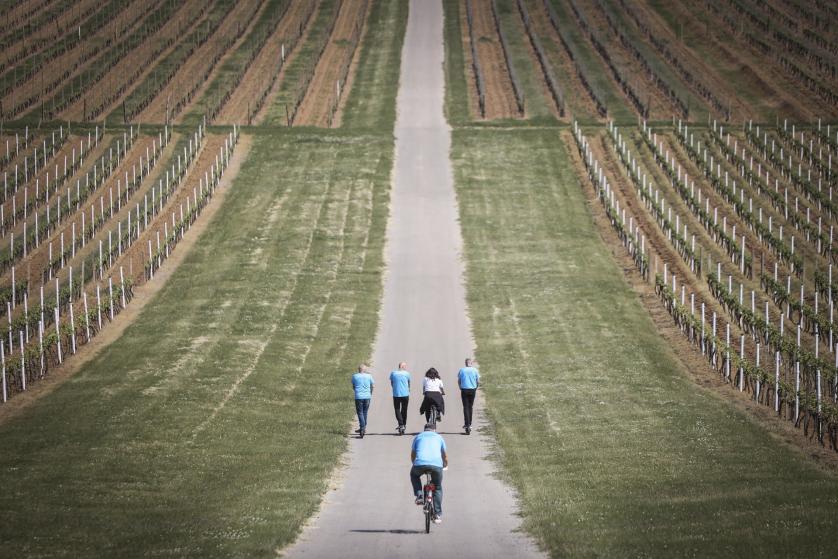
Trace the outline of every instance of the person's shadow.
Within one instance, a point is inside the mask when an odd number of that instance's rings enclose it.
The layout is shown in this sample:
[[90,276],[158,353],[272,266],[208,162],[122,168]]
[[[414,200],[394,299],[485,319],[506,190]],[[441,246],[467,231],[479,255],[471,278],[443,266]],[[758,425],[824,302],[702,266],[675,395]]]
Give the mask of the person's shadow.
[[424,534],[426,532],[423,530],[393,529],[354,529],[349,531],[353,533],[386,533],[404,535],[420,534]]

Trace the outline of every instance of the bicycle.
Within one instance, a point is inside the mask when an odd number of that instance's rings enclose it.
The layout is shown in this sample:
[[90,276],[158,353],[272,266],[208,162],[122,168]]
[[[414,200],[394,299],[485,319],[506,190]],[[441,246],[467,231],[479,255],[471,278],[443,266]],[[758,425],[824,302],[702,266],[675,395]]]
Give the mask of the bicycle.
[[436,487],[432,480],[431,472],[426,470],[423,474],[423,510],[425,517],[425,533],[429,533],[431,524],[436,514],[433,498]]
[[442,415],[439,409],[435,403],[432,404],[430,404],[430,414],[426,414],[426,418],[427,424],[433,425],[435,431],[438,423]]

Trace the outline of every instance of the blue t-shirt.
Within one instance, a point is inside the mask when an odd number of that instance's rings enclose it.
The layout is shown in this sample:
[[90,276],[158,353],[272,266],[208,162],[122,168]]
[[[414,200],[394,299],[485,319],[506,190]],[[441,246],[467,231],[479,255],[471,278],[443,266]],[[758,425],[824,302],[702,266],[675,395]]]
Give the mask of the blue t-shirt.
[[368,373],[356,373],[352,375],[352,383],[355,394],[355,399],[371,399],[372,393],[372,387],[374,384],[374,378]]
[[445,441],[438,433],[431,431],[424,431],[415,437],[412,444],[412,450],[416,456],[413,464],[417,466],[428,465],[432,466],[443,467],[441,452],[447,452]]
[[393,397],[407,397],[410,393],[410,381],[411,379],[409,371],[399,370],[395,370],[390,373],[389,379],[392,387]]
[[458,373],[458,381],[460,389],[474,389],[478,388],[478,383],[480,376],[478,370],[473,367],[462,367]]

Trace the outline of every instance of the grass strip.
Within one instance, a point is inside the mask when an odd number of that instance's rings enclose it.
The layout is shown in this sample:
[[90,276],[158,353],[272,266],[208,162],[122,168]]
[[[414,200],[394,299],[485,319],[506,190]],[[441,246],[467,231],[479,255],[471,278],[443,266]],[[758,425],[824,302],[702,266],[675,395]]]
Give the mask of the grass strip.
[[[132,556],[149,555],[236,556],[268,555],[291,540],[319,503],[331,471],[345,446],[351,413],[345,382],[353,365],[369,356],[376,327],[393,145],[391,138],[330,138],[301,135],[255,136],[253,149],[215,220],[157,297],[118,341],[72,378],[16,418],[0,426],[0,480],[8,489],[0,498],[0,538],[9,556]],[[32,523],[14,523],[19,517],[40,519]]]
[[289,0],[268,0],[267,4],[248,35],[237,49],[228,55],[225,61],[219,68],[214,78],[203,93],[202,98],[196,102],[190,112],[183,117],[182,123],[195,126],[201,123],[205,114],[210,122],[215,118],[241,81],[245,73],[285,14],[288,8]]
[[335,0],[323,0],[320,4],[312,22],[305,41],[297,47],[295,58],[286,66],[285,74],[273,103],[269,108],[263,122],[267,125],[287,125],[289,115],[302,99],[309,81],[313,75],[324,44],[330,37],[331,25],[335,20],[336,12],[340,7]]
[[341,128],[349,130],[365,130],[391,134],[396,115],[396,101],[397,89],[393,85],[399,82],[401,50],[407,24],[408,4],[404,2],[392,2],[377,0],[372,2],[367,22],[367,31],[362,42],[358,66],[355,72],[351,90],[343,110]]
[[467,124],[471,119],[469,111],[469,95],[465,64],[465,57],[462,43],[459,0],[443,0],[444,28],[444,46],[445,52],[444,67],[446,80],[445,107],[446,118],[451,126]]
[[138,114],[142,112],[174,77],[178,70],[195,51],[208,40],[213,40],[213,35],[226,17],[234,7],[236,3],[231,0],[214,0],[212,5],[207,8],[207,15],[190,34],[181,41],[170,53],[157,63],[152,71],[124,100],[121,107],[114,109],[107,119],[110,123],[122,123],[124,118],[130,121]]
[[838,510],[838,485],[833,474],[826,473],[801,454],[780,446],[756,421],[712,393],[696,387],[661,338],[596,231],[584,195],[562,138],[554,130],[454,130],[452,152],[468,270],[468,296],[485,384],[485,395],[504,473],[519,492],[525,527],[555,556],[778,556],[830,554],[833,518]]

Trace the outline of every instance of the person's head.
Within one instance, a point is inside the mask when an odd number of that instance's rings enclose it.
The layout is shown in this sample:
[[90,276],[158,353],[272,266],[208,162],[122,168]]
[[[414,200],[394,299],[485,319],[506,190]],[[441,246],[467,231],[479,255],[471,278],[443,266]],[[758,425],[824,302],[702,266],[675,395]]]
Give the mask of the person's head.
[[424,427],[424,431],[436,431],[436,427],[435,425],[431,423],[427,423]]
[[426,377],[432,379],[439,379],[440,377],[438,372],[435,368],[431,367],[426,373]]
[[465,366],[467,367],[471,367],[473,364],[473,360],[470,358],[466,358],[465,361]]
[[365,363],[361,363],[358,367],[358,372],[361,373],[366,372],[368,365]]
[[407,366],[407,363],[405,362],[400,362],[398,365],[398,369],[401,370],[406,370]]

